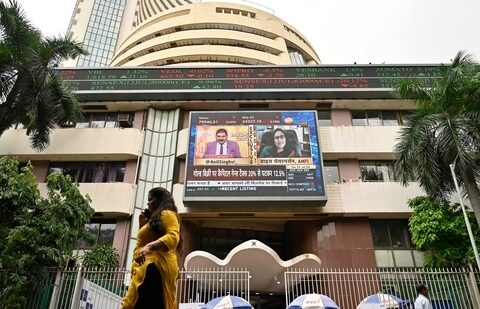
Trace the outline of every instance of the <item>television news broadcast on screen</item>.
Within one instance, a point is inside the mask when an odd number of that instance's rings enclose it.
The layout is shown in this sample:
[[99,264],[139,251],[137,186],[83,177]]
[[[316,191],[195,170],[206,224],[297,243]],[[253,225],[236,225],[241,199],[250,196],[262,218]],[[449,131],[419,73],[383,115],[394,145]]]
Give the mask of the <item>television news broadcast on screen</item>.
[[302,199],[313,200],[326,200],[322,172],[322,162],[318,136],[315,111],[278,111],[266,112],[252,111],[248,112],[191,112],[190,131],[186,175],[185,200],[205,200],[214,196],[216,200],[231,200],[238,197],[243,199],[288,200]]

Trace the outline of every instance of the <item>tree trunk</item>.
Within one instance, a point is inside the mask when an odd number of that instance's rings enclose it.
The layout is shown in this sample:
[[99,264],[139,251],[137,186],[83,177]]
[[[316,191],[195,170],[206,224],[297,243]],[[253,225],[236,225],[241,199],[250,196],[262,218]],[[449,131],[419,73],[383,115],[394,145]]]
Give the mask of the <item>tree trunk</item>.
[[480,192],[476,183],[475,178],[472,173],[460,167],[460,171],[462,178],[464,184],[466,189],[471,206],[476,218],[479,227],[480,225]]

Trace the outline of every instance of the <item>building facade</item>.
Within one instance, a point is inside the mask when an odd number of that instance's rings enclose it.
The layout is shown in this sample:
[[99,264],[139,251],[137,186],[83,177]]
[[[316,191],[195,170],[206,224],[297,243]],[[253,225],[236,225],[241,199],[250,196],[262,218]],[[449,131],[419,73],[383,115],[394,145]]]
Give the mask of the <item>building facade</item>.
[[[60,68],[59,73],[76,93],[85,111],[84,119],[67,127],[53,129],[50,147],[40,153],[31,149],[24,130],[19,128],[6,131],[0,138],[0,155],[11,155],[32,163],[41,189],[45,191],[45,179],[51,172],[60,171],[78,181],[82,192],[90,195],[96,215],[86,229],[97,237],[96,245],[103,243],[111,244],[119,251],[122,265],[129,265],[138,228],[138,215],[145,206],[148,189],[161,185],[171,191],[181,214],[184,245],[181,264],[189,253],[200,249],[222,259],[239,244],[254,238],[269,247],[284,261],[306,253],[317,256],[325,268],[415,267],[424,265],[422,255],[413,248],[407,229],[407,220],[411,212],[407,205],[408,198],[424,194],[416,182],[404,188],[394,179],[392,171],[393,150],[399,130],[415,106],[413,102],[396,100],[391,93],[395,77],[434,78],[438,72],[437,66],[401,65],[333,66],[323,65],[307,40],[292,27],[273,15],[255,8],[229,3],[177,1],[79,0],[69,28],[72,37],[82,40],[87,48],[93,48],[90,54],[62,64],[78,68]],[[326,197],[325,201],[296,198],[271,200],[261,195],[245,200],[241,194],[230,200],[214,198],[194,202],[185,198],[191,142],[190,119],[199,111],[213,114],[217,112],[240,113],[309,111],[315,113],[321,161],[309,164],[319,168]],[[77,250],[88,250],[92,245],[78,242]],[[302,152],[312,149],[303,142]],[[97,68],[109,65],[117,67]]]
[[68,36],[82,43],[89,54],[62,63],[61,67],[141,66],[160,66],[180,64],[209,65],[231,64],[236,65],[254,65],[319,64],[320,60],[308,40],[295,28],[274,15],[257,8],[240,4],[224,2],[201,2],[186,0],[143,0],[139,1],[127,0],[78,0],[68,30]]
[[[163,186],[172,191],[184,222],[185,255],[195,250],[204,250],[222,258],[235,246],[249,239],[257,239],[273,248],[281,258],[287,259],[306,252],[318,255],[324,267],[365,267],[422,266],[422,256],[416,252],[410,243],[406,220],[410,213],[406,200],[422,193],[417,184],[403,187],[394,180],[392,173],[393,147],[402,123],[415,106],[410,102],[391,98],[389,79],[373,75],[369,78],[343,77],[344,72],[355,71],[365,75],[395,70],[412,76],[418,73],[435,75],[437,67],[411,66],[304,66],[298,67],[181,68],[149,68],[144,70],[118,69],[66,69],[59,71],[76,90],[85,110],[85,118],[71,127],[54,129],[50,147],[39,153],[31,149],[23,129],[9,130],[1,137],[0,154],[17,156],[21,161],[31,160],[41,188],[49,172],[60,171],[70,175],[80,183],[80,189],[91,196],[97,214],[89,229],[98,235],[98,242],[110,242],[120,251],[124,264],[129,260],[138,223],[136,218],[146,204],[146,194],[153,186]],[[302,198],[291,201],[249,201],[240,205],[229,201],[215,201],[199,203],[184,203],[184,191],[190,115],[195,111],[251,111],[277,111],[316,110],[319,141],[322,155],[327,202],[306,203]],[[206,71],[222,79],[221,89],[209,89],[209,84],[220,79],[203,77]],[[274,71],[285,76],[281,78],[258,77],[259,71],[269,74]],[[235,89],[242,84],[252,84],[252,88]],[[152,81],[150,76],[161,76]],[[268,88],[260,89],[265,82]]]

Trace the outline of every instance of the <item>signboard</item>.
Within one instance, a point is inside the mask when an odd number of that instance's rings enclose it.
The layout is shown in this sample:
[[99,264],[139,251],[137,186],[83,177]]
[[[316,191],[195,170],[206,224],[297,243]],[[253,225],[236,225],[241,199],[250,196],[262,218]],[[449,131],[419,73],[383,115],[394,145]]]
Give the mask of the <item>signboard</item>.
[[279,66],[269,67],[260,67],[196,68],[123,68],[59,69],[58,74],[65,80],[72,90],[79,91],[129,91],[154,90],[173,91],[177,90],[188,91],[245,91],[273,89],[364,89],[394,88],[399,79],[406,78],[418,78],[426,84],[430,84],[434,78],[440,75],[440,65],[420,65],[416,66],[398,65],[355,65],[353,66],[319,66],[283,67]]
[[184,201],[200,201],[263,200],[267,201],[286,200],[326,200],[322,169],[322,161],[318,137],[316,111],[292,111],[236,112],[192,112],[190,118],[190,131],[187,159]]
[[122,297],[113,293],[102,287],[88,280],[83,279],[83,283],[81,292],[80,296],[79,309],[103,309],[118,308],[122,300]]

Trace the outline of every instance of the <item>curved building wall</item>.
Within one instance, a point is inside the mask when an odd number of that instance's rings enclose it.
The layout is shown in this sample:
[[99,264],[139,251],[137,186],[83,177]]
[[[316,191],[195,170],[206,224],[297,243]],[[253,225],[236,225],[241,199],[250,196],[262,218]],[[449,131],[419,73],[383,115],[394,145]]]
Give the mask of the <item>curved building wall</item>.
[[298,64],[319,64],[320,60],[308,41],[297,30],[274,15],[252,7],[237,4],[214,2],[187,4],[183,3],[179,6],[160,11],[155,3],[164,4],[174,1],[142,0],[137,9],[137,19],[139,23],[119,46],[111,63],[114,66],[154,66],[173,65],[183,63],[207,63],[263,65]]
[[140,0],[137,5],[136,14],[136,19],[135,23],[138,25],[142,23],[146,20],[158,14],[160,14],[170,9],[183,5],[190,4],[195,1],[189,0]]

